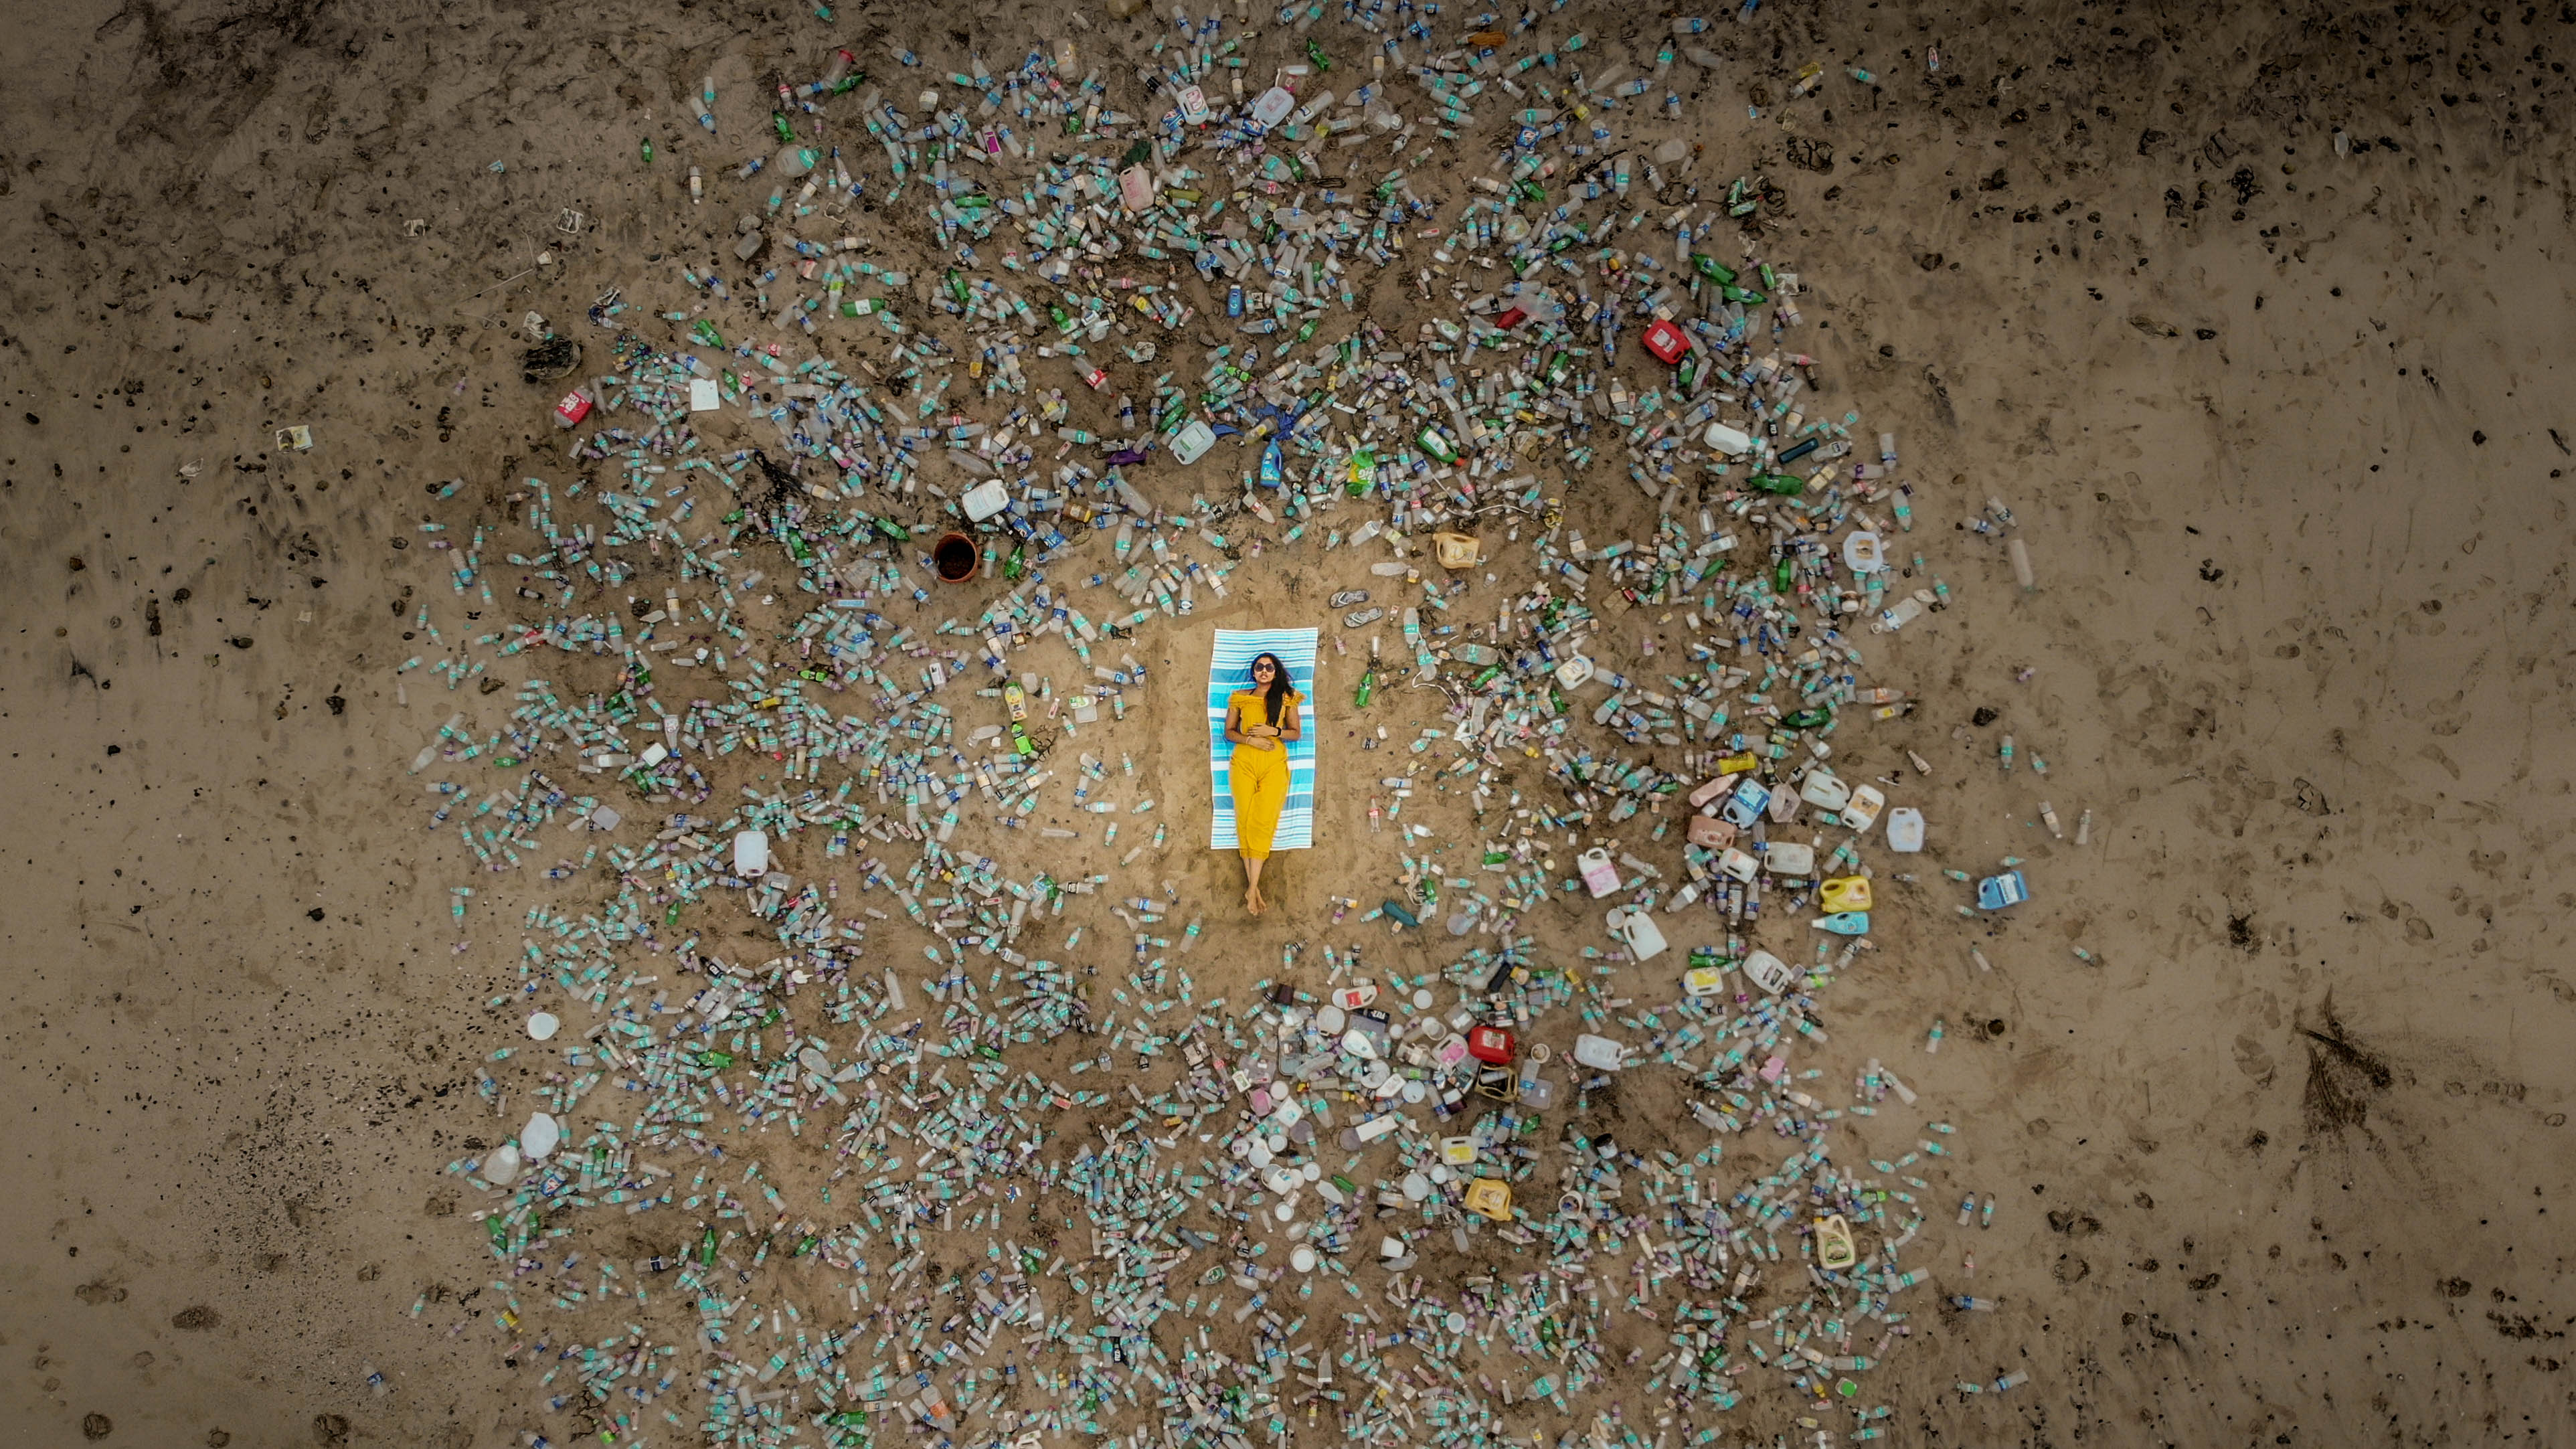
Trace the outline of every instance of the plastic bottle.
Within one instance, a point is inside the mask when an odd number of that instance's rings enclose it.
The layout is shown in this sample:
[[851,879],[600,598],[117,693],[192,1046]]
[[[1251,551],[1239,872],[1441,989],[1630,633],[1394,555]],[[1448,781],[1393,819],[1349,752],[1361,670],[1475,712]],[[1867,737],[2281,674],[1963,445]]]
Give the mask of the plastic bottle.
[[2007,552],[2017,584],[2025,592],[2035,590],[2035,577],[2025,541],[2017,534],[2007,542]]

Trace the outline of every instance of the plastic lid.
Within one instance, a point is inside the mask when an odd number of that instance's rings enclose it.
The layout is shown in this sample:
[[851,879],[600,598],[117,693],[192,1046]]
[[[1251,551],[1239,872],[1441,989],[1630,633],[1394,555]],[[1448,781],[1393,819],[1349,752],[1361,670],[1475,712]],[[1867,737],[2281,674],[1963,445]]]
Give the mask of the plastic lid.
[[531,1015],[527,1022],[526,1029],[531,1038],[538,1041],[547,1041],[555,1036],[561,1025],[560,1019],[551,1013],[540,1011]]
[[1300,1273],[1310,1272],[1317,1266],[1318,1256],[1311,1247],[1301,1244],[1292,1250],[1290,1257],[1291,1266]]

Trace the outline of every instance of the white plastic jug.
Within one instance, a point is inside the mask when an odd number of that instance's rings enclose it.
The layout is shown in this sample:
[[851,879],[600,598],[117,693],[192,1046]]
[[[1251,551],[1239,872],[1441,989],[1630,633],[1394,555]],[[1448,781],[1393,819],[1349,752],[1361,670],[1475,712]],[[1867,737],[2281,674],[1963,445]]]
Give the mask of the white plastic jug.
[[560,1142],[560,1127],[556,1119],[547,1113],[539,1112],[533,1114],[519,1136],[520,1151],[529,1160],[538,1160],[550,1155]]
[[1887,839],[1890,850],[1902,853],[1913,853],[1922,851],[1925,838],[1925,822],[1921,811],[1913,807],[1896,807],[1887,813],[1888,826]]
[[1174,460],[1181,465],[1193,464],[1213,446],[1216,436],[1211,426],[1202,420],[1193,419],[1174,436],[1171,444]]
[[1851,787],[1829,772],[1820,769],[1809,771],[1801,785],[1798,793],[1806,802],[1824,810],[1840,811],[1851,798]]
[[1295,96],[1286,89],[1274,86],[1255,99],[1251,112],[1252,119],[1264,127],[1276,126],[1296,108]]
[[1141,165],[1131,165],[1120,173],[1119,184],[1122,203],[1131,212],[1140,212],[1152,205],[1155,190],[1152,175]]
[[770,866],[769,848],[765,833],[754,830],[737,833],[733,843],[733,866],[736,874],[747,879],[755,879],[765,874]]
[[1630,909],[1615,909],[1608,914],[1608,927],[1612,935],[1628,946],[1638,962],[1646,961],[1666,950],[1668,944],[1660,929],[1645,911]]
[[1745,975],[1766,993],[1777,994],[1794,981],[1794,974],[1784,961],[1766,950],[1755,949],[1741,965]]
[[1766,847],[1762,860],[1763,869],[1774,875],[1797,877],[1811,875],[1816,855],[1812,846],[1791,842],[1773,842]]
[[1718,862],[1720,872],[1740,882],[1749,884],[1760,870],[1760,862],[1753,856],[1740,848],[1728,847],[1722,853]]
[[1578,1035],[1572,1055],[1578,1063],[1596,1070],[1617,1071],[1624,1066],[1624,1045],[1612,1039],[1587,1033]]
[[1857,834],[1865,834],[1876,821],[1885,802],[1883,793],[1874,786],[1864,785],[1853,790],[1849,800],[1839,811],[1843,825]]
[[1723,424],[1712,422],[1704,433],[1704,442],[1710,449],[1731,456],[1740,456],[1750,451],[1753,441],[1749,434]]
[[1621,880],[1606,848],[1595,847],[1582,852],[1577,859],[1579,873],[1591,897],[1598,899],[1621,889]]
[[1008,487],[1000,478],[986,480],[967,490],[960,498],[960,503],[969,521],[979,523],[1006,510],[1011,502]]

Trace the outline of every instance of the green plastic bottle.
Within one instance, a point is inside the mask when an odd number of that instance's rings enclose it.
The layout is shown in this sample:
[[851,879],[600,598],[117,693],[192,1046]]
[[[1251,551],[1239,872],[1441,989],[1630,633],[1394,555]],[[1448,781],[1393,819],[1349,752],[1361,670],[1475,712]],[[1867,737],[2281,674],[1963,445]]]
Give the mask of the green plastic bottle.
[[1376,482],[1376,458],[1373,449],[1360,449],[1354,453],[1350,461],[1346,495],[1355,498],[1366,496]]

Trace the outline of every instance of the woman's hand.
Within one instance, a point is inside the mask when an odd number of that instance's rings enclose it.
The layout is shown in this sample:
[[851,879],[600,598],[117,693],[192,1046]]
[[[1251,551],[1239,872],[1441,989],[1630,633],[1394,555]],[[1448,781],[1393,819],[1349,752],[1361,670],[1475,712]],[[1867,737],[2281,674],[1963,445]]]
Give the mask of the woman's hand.
[[1273,738],[1254,736],[1247,739],[1247,743],[1266,751],[1274,751],[1281,748],[1279,742]]

